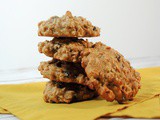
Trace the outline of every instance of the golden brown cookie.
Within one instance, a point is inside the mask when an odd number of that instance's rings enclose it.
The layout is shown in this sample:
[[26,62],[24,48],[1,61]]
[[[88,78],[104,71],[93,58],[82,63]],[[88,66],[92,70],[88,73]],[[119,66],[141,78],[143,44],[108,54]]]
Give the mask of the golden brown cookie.
[[53,57],[55,59],[56,59],[69,62],[79,62],[81,61],[81,57],[80,55],[82,50],[85,50],[83,49],[88,48],[92,46],[94,44],[90,42],[87,41],[89,40],[85,40],[76,38],[55,38],[51,41],[46,40],[45,42],[41,42],[38,44],[38,48],[40,53],[44,53],[46,56]]
[[38,68],[38,69],[43,76],[44,78],[48,78],[49,80],[61,82],[65,82],[69,83],[69,82],[82,84],[84,85],[86,81],[87,83],[88,78],[87,78],[84,70],[81,66],[80,63],[78,63],[66,62],[53,59],[52,61],[45,62],[41,62]]
[[66,14],[61,17],[55,16],[54,16],[49,19],[45,21],[41,21],[38,25],[38,35],[41,36],[61,37],[92,37],[99,36],[100,34],[100,28],[93,26],[91,22],[80,16],[79,17],[73,16],[72,16],[71,12],[67,11]]
[[103,44],[99,42],[92,47],[94,48],[86,48],[82,54],[82,61],[81,63],[83,68],[84,68],[88,78],[89,78],[87,85],[88,85],[90,89],[95,89],[101,97],[102,97],[108,101],[111,101],[116,100],[120,103],[121,103],[127,100],[132,100],[140,88],[140,74],[133,69],[128,61],[118,52],[112,48]]
[[47,82],[45,89],[43,93],[44,93],[44,100],[45,102],[54,103],[52,102],[61,103],[68,103],[81,101],[91,99],[97,97],[97,93],[94,91],[89,89],[88,87],[81,85],[73,83],[64,83],[60,82],[50,81],[51,82]]

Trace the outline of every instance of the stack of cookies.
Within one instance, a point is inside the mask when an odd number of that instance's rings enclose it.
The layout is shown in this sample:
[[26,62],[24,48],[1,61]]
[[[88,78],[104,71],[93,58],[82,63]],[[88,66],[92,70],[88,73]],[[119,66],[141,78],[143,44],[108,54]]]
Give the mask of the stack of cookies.
[[117,100],[119,104],[128,100],[132,100],[140,88],[140,74],[131,67],[129,62],[119,53],[111,47],[107,46],[100,42],[94,44],[86,40],[82,39],[82,37],[95,37],[100,35],[100,29],[84,18],[80,17],[72,16],[71,12],[67,11],[65,15],[61,17],[54,16],[49,19],[45,21],[41,21],[38,25],[39,30],[38,31],[38,36],[44,36],[55,37],[50,41],[47,40],[38,44],[39,52],[44,54],[52,58],[52,60],[47,62],[41,62],[38,69],[44,78],[48,78],[50,81],[48,82],[44,91],[44,99],[46,102],[67,103],[81,101],[96,98],[94,97],[100,96],[108,101],[112,101]]

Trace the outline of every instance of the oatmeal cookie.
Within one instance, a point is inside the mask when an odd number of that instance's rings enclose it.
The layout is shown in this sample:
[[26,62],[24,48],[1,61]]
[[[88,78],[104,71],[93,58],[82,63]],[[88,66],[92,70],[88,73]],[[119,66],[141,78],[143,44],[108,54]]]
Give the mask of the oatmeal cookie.
[[68,103],[81,101],[91,99],[95,97],[97,97],[97,93],[94,91],[89,89],[88,87],[81,85],[73,83],[65,83],[59,82],[51,81],[47,83],[45,89],[43,93],[44,93],[44,101],[46,102],[53,103],[51,102],[62,103]]
[[48,78],[49,80],[61,82],[66,82],[70,83],[69,82],[82,84],[84,85],[86,81],[87,83],[88,78],[87,78],[84,70],[81,66],[80,63],[65,62],[53,59],[52,61],[45,62],[41,62],[38,68],[38,69],[43,76],[44,78]]
[[61,37],[92,37],[99,36],[100,34],[100,28],[93,26],[91,22],[80,16],[76,17],[77,16],[72,16],[71,12],[69,11],[67,11],[66,14],[61,17],[55,16],[54,16],[49,19],[45,21],[41,21],[38,25],[38,35],[41,36]]
[[120,103],[122,103],[127,100],[132,100],[133,98],[137,93],[140,88],[140,74],[133,69],[128,61],[118,52],[112,48],[103,44],[99,42],[92,47],[94,48],[86,48],[82,54],[82,60],[81,64],[83,68],[84,68],[88,78],[89,78],[88,85],[91,89],[95,89],[98,93],[102,97],[108,101],[111,101],[116,100]]
[[44,53],[46,56],[53,57],[55,59],[56,59],[69,62],[79,62],[81,61],[81,57],[80,54],[83,49],[84,51],[84,48],[88,48],[92,46],[94,44],[90,42],[87,41],[89,40],[84,41],[86,40],[75,38],[55,38],[51,41],[46,40],[45,42],[40,42],[38,45],[38,49],[40,53]]

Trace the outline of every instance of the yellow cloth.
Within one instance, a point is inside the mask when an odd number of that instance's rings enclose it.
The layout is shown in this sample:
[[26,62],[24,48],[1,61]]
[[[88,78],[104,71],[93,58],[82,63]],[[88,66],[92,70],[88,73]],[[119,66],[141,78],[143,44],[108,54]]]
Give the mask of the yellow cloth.
[[160,118],[160,96],[158,95],[150,99],[143,102],[138,103],[127,108],[123,110],[119,111],[116,112],[110,115],[111,118],[111,116],[114,117],[120,117],[135,118]]
[[[53,104],[45,103],[42,98],[43,94],[42,94],[45,84],[44,82],[38,83],[23,84],[15,85],[0,85],[0,107],[7,109],[10,112],[16,116],[21,119],[32,120],[40,119],[41,120],[54,120],[64,119],[69,120],[75,119],[78,120],[84,119],[82,120],[88,120],[93,119],[105,114],[117,112],[117,109],[124,108],[125,106],[129,106],[130,107],[146,100],[158,94],[160,94],[160,67],[156,67],[158,68],[152,68],[142,69],[138,71],[141,73],[142,79],[141,81],[142,87],[141,89],[135,98],[134,101],[129,102],[125,104],[119,104],[116,102],[107,102],[104,100],[98,99],[70,104]],[[128,109],[128,113],[132,112],[134,111]],[[138,110],[142,109],[141,107],[137,107]],[[133,112],[135,113],[140,114],[139,112],[135,111]],[[148,112],[147,114],[153,115],[152,113]],[[121,116],[123,115],[122,113]]]
[[5,114],[9,114],[10,113],[6,110],[0,107],[0,115],[1,113]]

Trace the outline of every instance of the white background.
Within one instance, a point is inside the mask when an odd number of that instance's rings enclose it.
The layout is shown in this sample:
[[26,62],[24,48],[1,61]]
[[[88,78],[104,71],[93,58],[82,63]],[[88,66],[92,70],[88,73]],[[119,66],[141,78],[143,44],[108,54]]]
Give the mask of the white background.
[[121,53],[128,59],[133,58],[149,57],[156,56],[160,56],[160,0],[55,0],[28,0],[24,1],[20,0],[1,0],[0,3],[0,70],[17,68],[24,67],[35,67],[39,65],[39,62],[50,58],[38,53],[37,46],[38,42],[46,40],[46,39],[50,40],[53,38],[38,37],[37,32],[37,25],[41,20],[45,20],[54,15],[62,16],[69,9],[74,15],[79,16],[83,16],[89,20],[95,25],[101,27],[101,36],[96,38],[90,38],[89,41],[101,41],[107,44],[116,49]]

